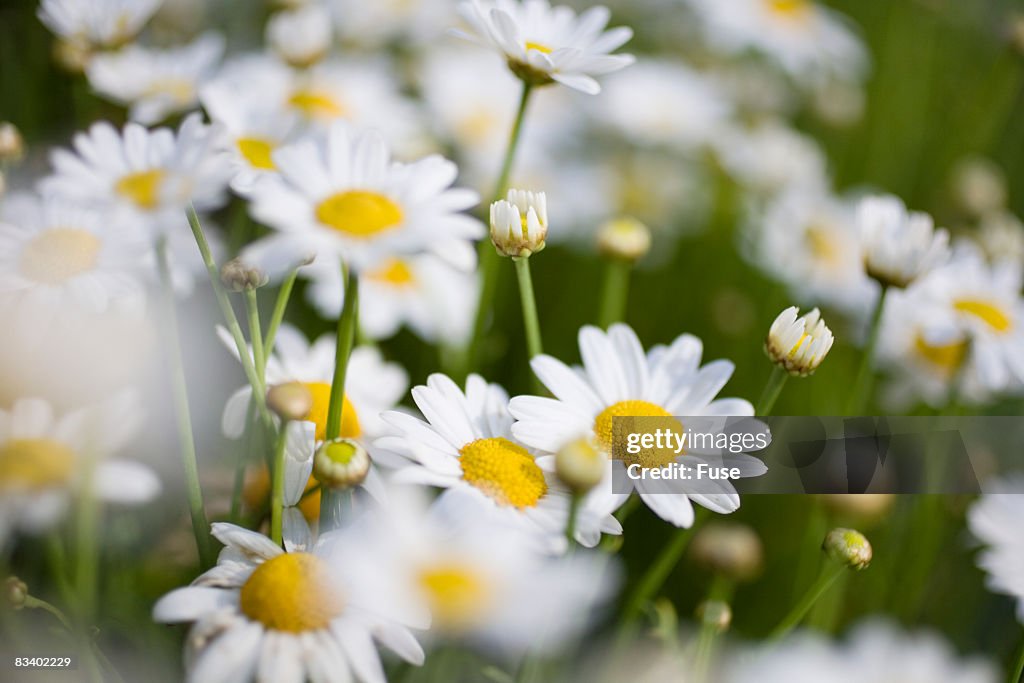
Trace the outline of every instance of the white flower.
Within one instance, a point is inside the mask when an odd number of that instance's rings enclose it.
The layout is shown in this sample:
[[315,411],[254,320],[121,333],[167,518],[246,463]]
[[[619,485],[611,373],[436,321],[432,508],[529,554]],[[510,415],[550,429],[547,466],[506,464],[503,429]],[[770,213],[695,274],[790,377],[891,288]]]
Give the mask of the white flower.
[[98,313],[111,308],[138,310],[145,304],[145,292],[142,279],[145,263],[152,249],[151,239],[120,211],[99,212],[58,196],[42,198],[34,194],[20,193],[7,197],[0,208],[0,292],[11,294],[25,301],[55,307],[67,302]]
[[717,139],[716,144],[721,161],[728,172],[742,184],[758,193],[769,195],[791,188],[797,188],[821,191],[829,184],[824,154],[815,140],[798,132],[781,122],[770,121],[747,128],[737,127],[728,129]]
[[[545,354],[530,361],[534,372],[555,398],[524,396],[513,398],[509,408],[517,420],[511,431],[521,443],[553,455],[565,444],[582,436],[591,437],[611,458],[613,417],[647,417],[692,416],[753,416],[753,406],[745,400],[732,398],[714,399],[733,372],[733,363],[721,359],[701,367],[702,343],[692,335],[681,335],[669,347],[655,346],[646,355],[632,328],[616,323],[606,333],[592,326],[582,327],[578,338],[584,368],[572,368]],[[731,483],[701,481],[697,486],[681,480],[666,487],[661,480],[628,480],[645,504],[660,517],[677,526],[689,527],[695,518],[691,501],[725,515],[738,509],[741,501]],[[744,454],[717,456],[686,454],[679,457],[694,465],[705,462],[740,468],[742,476],[757,476],[767,470],[760,460]],[[624,502],[629,493],[615,493],[618,504]],[[596,490],[610,488],[608,480]]]
[[[454,268],[433,255],[425,254],[409,258],[393,257],[362,275],[359,290],[359,327],[369,340],[390,339],[404,325],[425,341],[456,345],[465,341],[471,329],[478,299],[479,279],[476,273],[468,273]],[[306,295],[323,317],[333,320],[339,316],[344,300],[344,282],[339,268],[331,262],[315,261],[298,272],[310,281]]]
[[[427,421],[396,411],[385,412],[381,418],[394,429],[394,434],[376,439],[374,455],[380,465],[399,468],[392,479],[397,482],[423,484],[468,492],[486,503],[507,521],[542,537],[554,549],[563,547],[570,497],[551,472],[545,472],[530,451],[513,438],[507,393],[497,384],[487,384],[479,375],[470,375],[464,392],[446,375],[432,374],[425,385],[412,389],[413,399]],[[583,545],[593,547],[603,533],[621,534],[621,527],[611,514],[615,502],[608,492],[595,490],[581,502],[575,537]]]
[[121,134],[107,122],[96,123],[85,133],[76,134],[73,141],[74,151],[59,149],[52,153],[54,174],[43,179],[39,185],[44,194],[57,194],[106,209],[115,207],[127,209],[139,230],[149,229],[154,236],[170,231],[186,231],[184,211],[190,202],[200,211],[218,208],[226,198],[224,192],[230,171],[227,161],[213,151],[215,132],[196,113],[186,118],[176,133],[166,128],[148,130],[135,123],[128,123]]
[[490,205],[490,234],[493,245],[502,255],[515,258],[526,257],[543,249],[548,229],[547,203],[545,193],[514,189],[509,189],[506,200],[500,200]]
[[862,79],[867,69],[868,57],[865,47],[849,27],[846,18],[810,0],[687,0],[687,4],[697,13],[712,47],[735,56],[751,49],[762,53],[775,61],[789,74],[802,83],[813,86],[833,78],[856,81]]
[[998,481],[986,486],[987,492],[971,508],[968,514],[968,522],[971,532],[986,546],[977,559],[977,565],[987,573],[987,584],[990,590],[1013,597],[1016,601],[1016,612],[1018,620],[1024,623],[1024,538],[1020,533],[1020,522],[1024,517],[1024,481],[1019,477],[1011,480]]
[[35,397],[16,400],[10,411],[0,410],[0,546],[15,532],[38,534],[49,530],[64,516],[72,497],[84,483],[83,478],[90,468],[92,490],[98,499],[111,503],[138,504],[152,500],[161,490],[160,481],[148,467],[136,462],[108,458],[124,447],[137,433],[140,421],[137,396],[130,392],[124,392],[104,402],[58,416],[47,401]]
[[107,48],[120,46],[134,38],[159,7],[164,0],[42,0],[38,12],[39,19],[57,35],[66,39],[85,42],[92,46]]
[[272,157],[281,174],[262,178],[251,204],[253,216],[278,232],[250,247],[243,256],[255,263],[263,264],[271,276],[314,254],[329,261],[340,259],[359,271],[371,270],[390,257],[431,252],[467,270],[476,260],[471,241],[481,236],[481,227],[475,219],[461,213],[478,202],[475,192],[450,188],[457,175],[457,166],[437,155],[406,164],[391,161],[389,152],[381,137],[374,132],[354,133],[343,123],[335,123],[325,134],[308,137],[275,151]]
[[573,638],[584,634],[592,622],[594,609],[608,602],[617,579],[616,565],[583,550],[566,557],[555,559],[540,552],[534,539],[516,527],[507,525],[478,497],[449,491],[429,508],[419,490],[402,487],[389,490],[389,504],[358,520],[339,536],[338,551],[366,573],[394,575],[399,594],[412,603],[425,604],[431,614],[431,640],[465,641],[513,658],[528,651],[540,656],[557,651]]
[[470,32],[456,31],[455,35],[492,48],[504,55],[512,71],[524,81],[538,85],[557,82],[588,94],[597,94],[602,89],[594,77],[617,71],[633,63],[633,55],[610,53],[628,42],[632,36],[632,30],[623,26],[605,32],[610,14],[607,8],[600,6],[591,7],[577,17],[575,11],[566,6],[552,7],[547,0],[467,0],[459,4],[458,11],[470,28]]
[[935,229],[931,216],[918,212],[909,212],[901,200],[895,196],[886,195],[867,197],[861,201],[857,209],[857,217],[867,273],[884,285],[905,287],[948,259],[949,253],[948,247],[949,235],[944,229]]
[[444,29],[451,24],[454,14],[451,0],[376,0],[369,2],[362,0],[327,0],[333,11],[335,32],[346,45],[352,44],[361,47],[378,47],[386,43],[410,44],[414,46],[436,44],[443,36]]
[[231,524],[213,524],[213,535],[226,545],[215,567],[198,577],[191,586],[172,591],[155,604],[152,615],[157,622],[193,623],[186,642],[186,662],[189,682],[204,683],[227,680],[248,681],[354,680],[366,683],[384,683],[385,677],[377,649],[378,642],[413,664],[422,664],[425,655],[408,628],[425,628],[428,620],[392,600],[390,588],[371,576],[350,570],[347,559],[334,552],[330,533],[314,542],[304,535],[286,538],[287,552],[266,537]]
[[772,323],[766,342],[766,351],[773,362],[782,367],[791,374],[805,376],[814,372],[832,347],[834,340],[832,332],[825,324],[817,308],[800,317],[798,308],[793,306],[784,310]]
[[307,67],[320,61],[328,52],[333,38],[330,13],[324,5],[312,3],[298,9],[282,11],[274,14],[267,23],[266,34],[267,44],[284,60],[294,67]]
[[134,45],[117,52],[99,54],[91,60],[86,72],[90,84],[98,94],[130,108],[130,118],[145,125],[155,124],[174,114],[190,111],[198,107],[198,94],[200,86],[211,77],[223,53],[224,41],[220,34],[208,33],[188,45],[167,49],[155,49]]

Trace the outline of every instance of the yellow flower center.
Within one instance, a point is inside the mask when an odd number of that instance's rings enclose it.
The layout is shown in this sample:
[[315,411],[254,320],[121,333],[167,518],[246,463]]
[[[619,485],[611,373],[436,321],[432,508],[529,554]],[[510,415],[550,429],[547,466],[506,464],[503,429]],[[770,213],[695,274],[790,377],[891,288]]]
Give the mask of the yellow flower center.
[[165,177],[165,172],[160,169],[151,169],[153,170],[134,172],[124,176],[115,184],[115,191],[132,201],[142,209],[151,210],[157,207],[160,202],[160,190]]
[[358,190],[351,190],[332,195],[322,201],[316,208],[316,217],[320,223],[355,238],[365,239],[399,226],[404,218],[400,206],[384,195],[375,192]]
[[550,54],[553,49],[541,43],[530,41],[525,41],[525,48],[527,51],[531,50],[536,50],[540,52],[546,54]]
[[667,449],[641,449],[640,453],[632,454],[627,451],[626,436],[631,433],[647,433],[659,428],[677,433],[682,431],[682,424],[662,407],[650,402],[639,400],[629,400],[616,403],[606,408],[595,418],[594,431],[599,444],[611,455],[628,465],[637,463],[644,469],[661,467],[673,461],[678,455]]
[[808,0],[766,0],[769,11],[786,18],[800,18],[807,15],[811,8],[811,2]]
[[466,139],[473,142],[482,144],[490,135],[495,129],[498,124],[498,120],[489,109],[481,108],[461,118],[458,124],[458,130],[461,136]]
[[460,461],[464,479],[501,505],[512,506],[519,508],[534,507],[547,492],[547,486],[542,471],[533,458],[525,449],[507,439],[498,437],[477,439],[460,448]]
[[[251,469],[246,480],[242,495],[247,508],[256,511],[264,511],[268,508],[271,491],[271,480],[269,470],[264,464],[262,467]],[[305,488],[305,493],[296,506],[307,521],[311,523],[319,520],[320,506],[320,483],[311,474]]]
[[297,109],[306,117],[312,119],[334,119],[343,117],[346,113],[346,108],[328,93],[313,89],[301,89],[294,92],[288,100],[288,104]]
[[381,267],[366,274],[365,278],[397,287],[405,287],[414,284],[415,280],[414,275],[407,262],[397,258],[393,258],[386,261]]
[[922,334],[918,333],[915,337],[914,346],[915,350],[919,356],[932,365],[942,374],[950,376],[960,367],[967,351],[967,344],[966,339],[945,344],[932,344],[927,341]]
[[454,564],[444,564],[427,568],[419,573],[419,582],[430,608],[433,624],[443,629],[458,630],[478,622],[489,598],[489,593],[485,582],[473,568]]
[[959,311],[976,317],[984,322],[997,333],[1004,333],[1010,330],[1012,326],[1012,321],[1009,315],[996,305],[988,301],[972,299],[961,299],[954,302],[954,308]]
[[76,459],[75,453],[69,446],[49,438],[29,438],[25,439],[14,439],[0,446],[0,489],[28,489],[37,490],[66,483],[70,478]]
[[[322,382],[309,382],[304,384],[311,394],[313,399],[313,405],[305,419],[316,424],[316,438],[319,442],[326,438],[326,427],[330,398],[330,384]],[[343,400],[341,432],[339,436],[354,439],[361,436],[361,426],[355,409],[346,395]]]
[[805,241],[812,255],[816,258],[824,261],[828,263],[835,263],[840,260],[841,251],[829,229],[823,227],[811,225],[805,232]]
[[260,564],[242,586],[239,597],[241,611],[252,620],[260,622],[268,629],[293,633],[299,633],[327,628],[331,621],[342,613],[344,602],[341,594],[331,580],[330,572],[323,560],[311,554],[298,552],[279,555]]
[[265,139],[251,137],[237,139],[237,147],[244,158],[255,168],[267,170],[273,170],[275,166],[272,160],[271,155],[275,146],[273,142]]
[[183,78],[167,78],[154,81],[146,90],[146,95],[150,96],[165,95],[171,98],[173,102],[179,105],[186,105],[194,99],[195,95],[195,88],[192,82]]
[[20,257],[19,270],[23,276],[41,284],[57,285],[94,268],[97,262],[101,244],[99,238],[91,232],[81,229],[60,228],[45,231],[39,234],[26,244]]

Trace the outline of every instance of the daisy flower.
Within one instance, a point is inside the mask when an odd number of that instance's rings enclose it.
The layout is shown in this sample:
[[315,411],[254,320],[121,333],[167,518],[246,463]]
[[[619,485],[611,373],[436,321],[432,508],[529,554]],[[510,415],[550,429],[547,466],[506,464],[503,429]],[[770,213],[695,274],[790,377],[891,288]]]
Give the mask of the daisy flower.
[[780,121],[768,121],[749,127],[731,127],[716,139],[716,147],[720,161],[728,172],[740,183],[758,194],[768,196],[794,187],[821,192],[828,186],[828,178],[825,155],[815,140],[798,132]]
[[224,40],[219,34],[207,33],[188,45],[166,49],[155,49],[134,45],[119,51],[98,55],[91,60],[86,71],[90,85],[100,95],[129,108],[129,118],[145,125],[153,125],[175,114],[189,111],[198,107],[198,92],[202,83],[212,76],[224,50]]
[[900,288],[905,287],[949,258],[948,232],[940,228],[936,229],[932,217],[925,213],[909,211],[900,199],[891,195],[864,197],[857,208],[857,221],[860,231],[865,267],[869,276],[883,284]]
[[214,150],[215,132],[202,122],[199,114],[192,114],[184,120],[177,132],[164,128],[149,130],[135,123],[128,123],[121,133],[107,122],[97,122],[85,133],[76,134],[73,141],[74,151],[61,149],[53,152],[51,158],[55,173],[39,182],[44,194],[56,194],[109,210],[120,208],[126,209],[138,228],[147,228],[154,235],[183,230],[185,209],[191,202],[199,212],[217,208],[226,200],[224,191],[230,172],[227,161]]
[[[18,399],[9,411],[0,409],[0,546],[15,532],[38,534],[47,531],[59,522],[67,510],[74,494],[83,484],[83,478],[91,468],[91,489],[98,499],[106,502],[134,505],[144,503],[156,497],[161,488],[160,481],[149,468],[137,462],[109,458],[136,436],[139,426],[138,397],[130,392],[124,392],[104,402],[58,416],[48,401],[37,398]],[[86,467],[89,461],[96,461],[93,468]]]
[[425,605],[431,614],[430,639],[466,642],[503,655],[516,656],[528,651],[540,655],[555,652],[586,629],[594,611],[608,601],[616,584],[616,566],[585,551],[556,559],[539,551],[534,539],[517,527],[506,525],[478,498],[451,491],[429,506],[418,488],[398,487],[389,491],[389,504],[372,511],[340,534],[339,551],[366,573],[390,573],[410,602]]
[[525,82],[540,85],[556,82],[588,94],[598,94],[602,88],[594,77],[605,75],[627,67],[634,62],[634,56],[625,54],[609,54],[631,40],[632,30],[624,26],[605,31],[610,15],[609,9],[600,6],[591,7],[578,16],[574,10],[566,6],[552,7],[547,0],[467,0],[459,4],[458,11],[469,27],[469,31],[455,30],[455,35],[490,48],[503,55],[512,71]]
[[37,13],[40,19],[49,29],[62,38],[85,43],[93,47],[112,48],[121,46],[134,38],[162,4],[163,0],[42,0]]
[[0,292],[14,295],[20,300],[57,308],[65,301],[99,314],[111,306],[137,311],[144,305],[145,295],[141,267],[152,249],[151,239],[120,211],[100,212],[58,196],[45,198],[29,193],[19,193],[7,197],[0,208]]
[[[212,534],[225,545],[215,567],[198,577],[191,586],[173,590],[155,604],[152,617],[159,622],[193,624],[186,641],[185,661],[189,680],[198,683],[227,680],[246,681],[356,680],[365,683],[384,683],[385,677],[378,651],[378,642],[412,664],[422,665],[425,654],[408,628],[425,628],[429,621],[392,600],[390,588],[373,576],[348,570],[348,561],[334,550],[330,534],[323,535],[304,550],[284,550],[265,536],[230,524],[212,524]],[[296,538],[288,537],[285,545],[295,547]]]
[[[432,374],[424,385],[412,389],[413,400],[427,421],[396,411],[385,412],[381,417],[393,430],[392,434],[376,439],[374,454],[379,465],[398,469],[393,478],[394,482],[422,484],[465,492],[472,495],[459,497],[457,501],[479,500],[509,522],[540,536],[554,549],[564,547],[564,532],[568,517],[570,494],[557,481],[552,472],[546,472],[527,448],[515,439],[511,430],[513,419],[508,409],[508,396],[500,386],[488,383],[477,375],[470,375],[465,392],[444,374]],[[621,527],[611,514],[616,502],[608,491],[594,490],[581,501],[575,538],[582,545],[592,547],[599,541],[602,533],[621,534]]]
[[[606,332],[587,325],[579,331],[579,345],[584,367],[575,369],[546,354],[533,359],[530,367],[555,398],[524,396],[511,399],[510,410],[517,420],[510,431],[524,445],[552,455],[575,438],[589,438],[611,458],[614,417],[727,416],[753,416],[754,408],[748,401],[734,398],[715,398],[735,369],[732,363],[722,359],[701,366],[702,342],[692,335],[681,335],[669,347],[657,346],[645,354],[639,339],[628,325],[615,324]],[[739,508],[741,499],[729,481],[694,483],[650,479],[626,480],[645,504],[661,518],[679,527],[690,527],[694,518],[693,502],[725,515]],[[688,463],[711,462],[739,468],[743,477],[757,476],[767,471],[762,461],[744,454],[717,456],[687,453],[677,457]],[[616,502],[623,503],[630,493],[615,493]],[[609,490],[608,480],[599,489]]]
[[290,65],[299,68],[308,67],[320,61],[328,53],[333,39],[330,13],[324,5],[311,3],[302,7],[274,13],[266,25],[266,41],[273,51]]
[[326,0],[333,13],[335,33],[344,44],[362,47],[378,47],[388,43],[422,45],[433,44],[443,37],[444,30],[455,18],[451,0],[419,0],[412,2],[405,0],[377,0],[370,2],[359,0]]
[[[438,342],[455,346],[463,342],[470,332],[478,295],[479,282],[476,274],[455,269],[435,256],[425,254],[412,257],[391,257],[379,266],[364,273],[359,288],[359,326],[365,337],[374,340],[386,339],[395,335],[403,325],[427,342]],[[310,280],[307,296],[322,316],[330,320],[337,319],[342,308],[344,293],[344,282],[340,270],[332,264],[316,261],[300,270],[300,274]]]
[[1024,623],[1024,540],[1019,532],[1019,524],[1024,515],[1024,495],[1020,494],[1022,480],[996,481],[988,490],[969,510],[967,519],[970,530],[986,547],[978,557],[977,564],[988,575],[987,584],[991,591],[1012,596],[1016,601],[1016,612],[1018,620]]
[[472,241],[483,235],[482,225],[462,212],[477,204],[477,195],[472,191],[450,188],[457,175],[457,166],[437,155],[407,164],[393,162],[382,138],[375,132],[354,133],[345,123],[336,123],[324,134],[311,136],[277,150],[272,156],[280,174],[262,179],[250,205],[253,216],[278,231],[249,247],[242,257],[264,265],[271,276],[315,254],[336,263],[339,259],[362,273],[379,266],[390,257],[432,252],[461,268],[470,269],[476,260]]

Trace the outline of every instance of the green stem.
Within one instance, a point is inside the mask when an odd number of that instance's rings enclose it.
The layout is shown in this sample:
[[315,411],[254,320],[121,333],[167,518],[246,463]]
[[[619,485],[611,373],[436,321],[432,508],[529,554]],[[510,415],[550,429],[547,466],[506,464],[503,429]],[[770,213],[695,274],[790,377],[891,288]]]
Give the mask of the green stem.
[[[706,616],[701,622],[694,658],[694,681],[702,682],[707,680],[707,674],[713,657],[716,641],[721,632],[721,628]],[[731,581],[720,575],[715,575],[707,595],[707,601],[718,601],[727,605],[731,602],[734,586]]]
[[571,495],[565,534],[570,551],[574,547],[575,541],[575,534],[581,500],[582,496],[575,493]]
[[251,344],[253,349],[254,369],[261,386],[265,386],[265,375],[266,359],[260,319],[256,289],[248,288],[244,291]]
[[335,366],[331,389],[325,433],[325,438],[329,441],[340,437],[347,367],[354,341],[354,334],[358,313],[358,278],[354,271],[347,270],[344,303],[337,327],[337,333]]
[[170,351],[171,377],[174,395],[176,421],[180,451],[185,477],[187,499],[200,562],[203,567],[210,566],[212,557],[209,539],[209,524],[205,513],[199,477],[184,365],[180,343],[180,335],[165,239],[157,245],[159,267],[164,292]]
[[514,262],[519,286],[528,352],[531,359],[543,353],[540,327],[529,262],[529,258],[515,258]]
[[859,414],[863,411],[870,396],[873,377],[873,363],[879,335],[886,296],[888,289],[884,284],[881,289],[872,315],[867,342],[855,382],[848,407],[847,413],[853,415]]
[[816,581],[802,598],[781,621],[772,632],[769,639],[776,640],[782,639],[786,635],[801,622],[820,597],[826,592],[847,568],[838,562],[828,561],[822,569]]
[[[466,350],[466,362],[469,368],[476,367],[492,301],[495,297],[501,259],[496,252],[487,236],[480,243],[478,248],[479,270],[481,274],[481,289],[474,321],[473,332]],[[507,191],[516,151],[518,146],[532,89],[531,85],[524,82],[519,105],[492,198],[492,202],[503,198]]]
[[755,411],[755,415],[760,416],[767,416],[771,414],[772,409],[786,382],[789,376],[788,372],[779,366],[775,365],[759,400]]
[[1022,683],[1024,680],[1024,645],[1023,643],[1016,657],[1016,663],[1011,671],[1011,675],[1009,679],[1009,683]]
[[600,304],[598,323],[601,328],[606,328],[616,322],[620,322],[624,319],[628,297],[632,264],[622,259],[610,259],[605,267]]
[[26,596],[24,604],[24,608],[36,609],[40,609],[49,613],[55,617],[68,632],[73,633],[74,631],[68,619],[62,611],[50,603],[32,596]]
[[298,273],[298,268],[294,268],[286,277],[282,284],[278,294],[264,341],[264,357],[268,359],[272,356],[277,333],[284,316]]
[[254,441],[253,436],[259,425],[254,422],[255,412],[255,404],[250,400],[247,410],[245,433],[239,438],[236,456],[236,462],[230,512],[230,520],[237,525],[241,519],[241,511],[247,465],[251,449]]
[[684,553],[693,535],[693,529],[676,529],[673,537],[653,563],[648,568],[635,589],[626,602],[624,617],[624,624],[631,624],[639,618],[642,613],[645,604],[651,600],[661,588]]
[[272,478],[271,519],[271,540],[278,545],[282,544],[283,509],[284,505],[285,461],[285,449],[287,441],[287,421],[282,421],[277,440],[274,455]]

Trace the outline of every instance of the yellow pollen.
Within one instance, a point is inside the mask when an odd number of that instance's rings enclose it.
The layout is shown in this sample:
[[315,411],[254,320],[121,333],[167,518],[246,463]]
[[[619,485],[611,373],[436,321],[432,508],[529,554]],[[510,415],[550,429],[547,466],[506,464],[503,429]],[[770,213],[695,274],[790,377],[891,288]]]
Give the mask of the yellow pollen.
[[954,308],[959,311],[976,317],[984,322],[997,333],[1004,333],[1010,330],[1012,326],[1012,320],[1001,308],[994,304],[986,301],[973,299],[962,299],[954,302]]
[[932,365],[943,375],[951,376],[961,365],[967,351],[967,342],[962,340],[946,344],[932,344],[927,341],[922,334],[918,333],[915,337],[914,347],[919,356]]
[[477,622],[486,605],[489,596],[485,583],[472,568],[451,564],[444,564],[425,569],[419,573],[419,582],[430,608],[433,623],[443,629],[456,630],[470,626]]
[[773,12],[779,15],[790,18],[797,18],[805,16],[811,8],[811,3],[807,0],[767,0],[768,8]]
[[306,117],[312,119],[334,119],[343,117],[346,113],[346,108],[328,93],[313,89],[304,89],[293,92],[287,103],[297,109]]
[[60,228],[45,231],[39,234],[26,244],[20,257],[19,270],[26,278],[42,284],[57,285],[94,268],[97,262],[101,244],[100,240],[92,233],[83,229]]
[[543,44],[535,42],[529,41],[525,41],[525,48],[527,51],[531,50],[536,50],[542,53],[546,54],[550,54],[553,50],[551,48]]
[[275,168],[271,155],[275,146],[273,142],[259,138],[250,137],[237,139],[237,145],[240,152],[245,159],[255,168],[267,170],[271,170]]
[[160,202],[160,190],[166,173],[160,169],[151,169],[153,170],[134,172],[124,176],[115,184],[115,190],[135,203],[142,209],[151,210],[157,207]]
[[279,555],[260,564],[242,586],[239,597],[241,611],[252,620],[262,623],[267,629],[295,633],[324,629],[328,627],[331,621],[342,613],[344,604],[342,596],[333,584],[328,567],[323,560],[311,554],[298,552]]
[[[626,449],[625,435],[634,432],[649,432],[659,428],[678,432],[682,432],[682,425],[663,408],[650,402],[639,400],[628,400],[616,403],[608,407],[595,418],[594,431],[599,444],[610,454],[627,464],[638,464],[644,469],[662,467],[675,459],[676,454],[669,450],[643,449],[638,454],[629,454]],[[615,418],[620,418],[618,434],[614,430]],[[649,418],[665,418],[662,420],[653,420]],[[635,419],[643,420],[635,423]]]
[[332,195],[321,202],[316,208],[316,217],[320,223],[355,238],[365,239],[399,226],[403,219],[402,210],[395,202],[383,195],[375,192],[358,190],[351,190]]
[[398,287],[411,286],[415,281],[415,277],[407,262],[396,258],[393,258],[388,260],[379,268],[366,274],[365,277],[371,280],[385,283]]
[[[326,438],[326,427],[330,396],[330,384],[322,382],[309,382],[304,384],[313,397],[313,405],[305,420],[316,423],[316,438],[319,442]],[[355,409],[346,395],[343,401],[341,431],[340,436],[354,439],[361,437],[361,426]]]
[[76,459],[74,452],[70,447],[57,441],[45,438],[29,438],[27,439],[14,439],[0,446],[0,489],[26,489],[37,490],[66,483],[70,479]]
[[464,480],[477,488],[501,505],[512,506],[519,508],[534,507],[547,492],[547,486],[542,471],[533,458],[525,449],[504,438],[480,438],[460,448],[460,460]]

